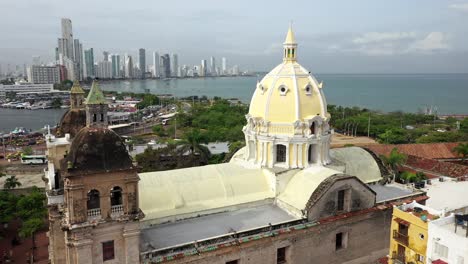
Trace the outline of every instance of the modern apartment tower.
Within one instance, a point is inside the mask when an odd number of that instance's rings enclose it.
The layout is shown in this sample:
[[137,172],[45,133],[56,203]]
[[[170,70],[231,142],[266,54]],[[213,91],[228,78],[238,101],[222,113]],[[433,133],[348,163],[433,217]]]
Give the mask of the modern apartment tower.
[[161,56],[161,78],[169,78],[171,73],[170,64],[170,58],[169,54],[163,54],[165,55]]
[[131,56],[130,55],[126,55],[125,64],[125,78],[132,78],[134,77],[133,60]]
[[94,64],[94,57],[93,48],[91,48],[89,49],[84,51],[85,67],[85,76],[88,77],[93,78],[95,77]]
[[200,74],[199,75],[203,77],[205,77],[207,73],[207,60],[201,60]]
[[79,39],[74,39],[74,51],[75,71],[75,76],[78,80],[82,80],[83,74],[83,56],[82,45],[79,41]]
[[210,58],[210,74],[211,76],[215,76],[216,74],[216,68],[215,59],[212,55]]
[[139,50],[139,64],[140,74],[141,74],[140,78],[144,78],[146,70],[146,53],[145,49],[141,48]]
[[73,37],[72,27],[72,23],[70,19],[66,18],[62,18],[61,20],[62,38],[63,39],[62,54],[67,57],[73,60],[74,60]]
[[120,72],[120,55],[116,54],[113,54],[112,56],[111,54],[112,72],[112,78],[119,78],[121,77]]
[[158,53],[157,52],[153,52],[153,77],[158,78],[160,77],[160,58]]
[[174,77],[178,77],[178,55],[176,54],[172,54],[171,69],[171,76]]
[[227,73],[227,60],[224,56],[222,59],[222,68],[221,73],[222,75],[226,75]]

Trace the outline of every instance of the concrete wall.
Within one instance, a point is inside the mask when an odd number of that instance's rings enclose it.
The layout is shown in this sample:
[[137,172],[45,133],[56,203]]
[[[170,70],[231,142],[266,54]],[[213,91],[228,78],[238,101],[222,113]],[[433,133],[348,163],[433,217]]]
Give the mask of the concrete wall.
[[[374,263],[377,259],[388,254],[389,238],[389,229],[391,218],[391,210],[376,211],[323,224],[304,230],[297,231],[240,245],[217,250],[197,256],[186,257],[169,263],[224,264],[229,261],[238,259],[240,264],[276,264],[276,249],[287,246],[287,263],[305,264],[309,263],[332,264],[343,264]],[[335,250],[335,239],[338,232],[347,233],[347,248]]]

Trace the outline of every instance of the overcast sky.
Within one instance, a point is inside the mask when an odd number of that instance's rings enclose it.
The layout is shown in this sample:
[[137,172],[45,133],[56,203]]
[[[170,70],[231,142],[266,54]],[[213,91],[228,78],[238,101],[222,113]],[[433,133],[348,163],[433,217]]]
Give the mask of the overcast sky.
[[179,64],[199,64],[201,59],[215,56],[219,62],[221,57],[227,57],[230,65],[237,64],[243,69],[268,71],[281,61],[281,49],[289,22],[293,20],[293,26],[299,46],[298,57],[301,64],[316,73],[449,73],[468,72],[468,0],[353,0],[301,1],[207,0],[185,1],[135,0],[129,1],[108,0],[0,0],[0,64],[8,64],[31,64],[33,55],[39,55],[45,63],[52,59],[60,32],[60,18],[67,17],[72,20],[74,36],[82,42],[85,49],[93,47],[95,51],[95,60],[102,60],[102,51],[106,50],[112,53],[127,53],[136,55],[137,49],[141,47],[146,49],[148,55],[155,50],[161,53],[179,53]]

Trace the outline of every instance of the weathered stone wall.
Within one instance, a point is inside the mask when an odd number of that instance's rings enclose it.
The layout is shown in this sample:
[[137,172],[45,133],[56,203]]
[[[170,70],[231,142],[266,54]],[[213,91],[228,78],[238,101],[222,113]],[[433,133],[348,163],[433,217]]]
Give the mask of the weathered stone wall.
[[[236,246],[213,251],[209,253],[204,253],[198,256],[185,257],[168,263],[179,263],[224,264],[228,261],[239,259],[241,264],[276,264],[276,249],[287,246],[287,263],[304,264],[308,263],[321,264],[365,264],[374,263],[378,258],[388,254],[389,240],[389,230],[392,210],[388,209],[384,211],[376,211],[324,223],[308,229],[289,233]],[[335,239],[338,232],[347,233],[347,248],[335,250]]]
[[[343,190],[349,191],[345,197],[345,212],[351,211],[355,211],[373,207],[375,203],[375,194],[366,186],[355,177],[351,177],[346,179],[336,180],[332,180],[329,185],[325,182],[319,186],[312,196],[307,208],[308,212],[308,219],[312,221],[335,215],[340,212],[337,211],[338,195],[338,191]],[[322,192],[317,194],[321,197],[314,197],[318,192]],[[322,186],[327,189],[320,190]]]

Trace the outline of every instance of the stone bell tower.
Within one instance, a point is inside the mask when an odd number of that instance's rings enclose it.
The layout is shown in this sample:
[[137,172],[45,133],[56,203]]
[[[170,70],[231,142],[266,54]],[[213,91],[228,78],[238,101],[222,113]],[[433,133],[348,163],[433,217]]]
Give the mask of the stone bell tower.
[[138,185],[139,177],[125,146],[124,141],[114,131],[107,129],[107,104],[101,90],[95,81],[85,103],[86,107],[87,126],[81,129],[74,138],[67,153],[60,162],[60,169],[63,180],[63,202],[58,216],[63,234],[62,243],[56,236],[50,237],[51,244],[55,245],[52,263],[77,263],[81,264],[110,263],[139,263],[139,221],[143,216],[138,204]]

